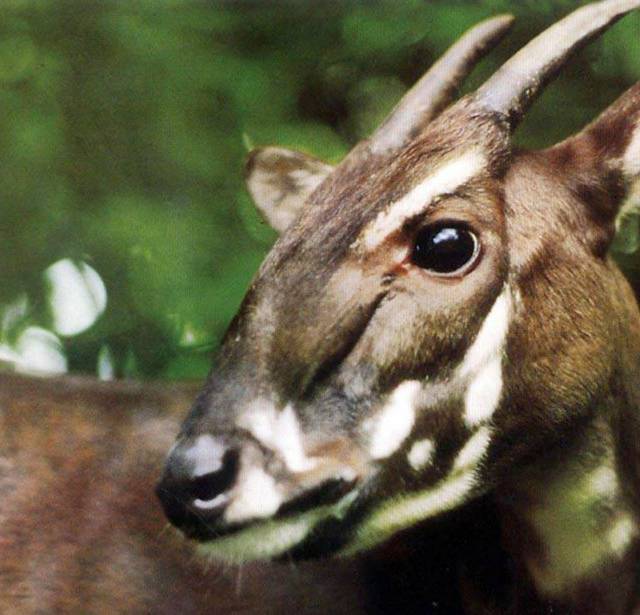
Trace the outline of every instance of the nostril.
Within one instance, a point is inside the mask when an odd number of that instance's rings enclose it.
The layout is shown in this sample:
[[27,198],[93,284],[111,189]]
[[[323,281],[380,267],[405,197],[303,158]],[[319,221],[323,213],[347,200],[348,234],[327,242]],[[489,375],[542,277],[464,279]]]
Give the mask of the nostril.
[[215,464],[209,462],[208,466],[212,471],[194,475],[194,471],[202,468],[206,464],[193,464],[187,455],[177,453],[169,460],[165,473],[156,490],[165,514],[169,521],[191,538],[199,540],[207,540],[214,536],[218,530],[217,524],[229,500],[228,493],[236,480],[239,469],[239,451],[230,449],[224,452]]
[[191,484],[188,490],[189,494],[193,499],[205,502],[211,501],[218,496],[224,494],[233,484],[238,472],[238,465],[239,455],[236,450],[228,450],[223,457],[221,467],[216,471],[208,473],[193,479]]

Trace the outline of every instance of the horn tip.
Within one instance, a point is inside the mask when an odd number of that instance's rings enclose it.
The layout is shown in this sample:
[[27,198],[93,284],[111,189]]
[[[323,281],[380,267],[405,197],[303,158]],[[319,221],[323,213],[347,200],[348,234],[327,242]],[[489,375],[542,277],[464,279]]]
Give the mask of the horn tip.
[[483,20],[478,23],[468,31],[467,36],[478,41],[476,42],[483,47],[489,48],[492,47],[505,37],[512,27],[515,21],[515,16],[511,14],[501,14],[499,15],[490,17]]
[[488,23],[495,23],[496,27],[500,26],[505,29],[511,27],[515,21],[515,15],[508,13],[497,15],[486,19],[485,22]]

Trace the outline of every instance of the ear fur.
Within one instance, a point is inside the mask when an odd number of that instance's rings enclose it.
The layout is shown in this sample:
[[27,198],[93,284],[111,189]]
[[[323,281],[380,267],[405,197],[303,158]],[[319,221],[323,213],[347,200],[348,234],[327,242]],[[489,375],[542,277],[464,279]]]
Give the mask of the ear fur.
[[585,129],[583,138],[591,139],[599,149],[606,163],[619,170],[627,182],[635,182],[640,175],[640,82],[631,88],[590,125]]
[[618,213],[622,205],[638,187],[640,180],[640,82],[632,87],[581,132],[553,148],[557,170],[565,176],[574,176],[581,185],[575,188],[588,195],[588,183],[597,186],[607,194],[592,199],[595,212],[604,219],[612,220]]
[[293,222],[310,195],[325,178],[333,171],[333,167],[318,159],[303,153],[278,147],[266,147],[251,151],[247,160],[245,176],[248,190],[259,210],[274,230],[281,233]]

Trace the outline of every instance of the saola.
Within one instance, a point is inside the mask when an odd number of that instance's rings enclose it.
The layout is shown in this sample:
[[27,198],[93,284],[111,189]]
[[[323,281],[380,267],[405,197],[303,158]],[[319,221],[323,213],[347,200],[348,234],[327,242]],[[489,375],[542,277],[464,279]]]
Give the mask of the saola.
[[[636,85],[579,134],[543,151],[515,151],[510,137],[537,96],[575,52],[627,12],[640,6],[640,0],[605,0],[578,9],[531,41],[475,92],[449,105],[453,91],[484,51],[502,36],[512,19],[502,16],[479,25],[463,38],[419,81],[371,138],[358,144],[336,168],[299,153],[272,147],[253,151],[247,167],[248,187],[258,206],[282,235],[262,265],[224,341],[214,369],[170,453],[158,491],[168,518],[212,558],[231,562],[280,557],[348,556],[374,546],[416,523],[486,501],[498,524],[509,582],[499,604],[483,603],[483,589],[474,574],[453,574],[470,612],[631,613],[640,603],[637,586],[640,500],[640,315],[630,287],[608,255],[616,214],[640,175],[640,84]],[[458,526],[459,533],[477,533],[478,523]],[[431,554],[426,548],[420,559],[428,570]]]

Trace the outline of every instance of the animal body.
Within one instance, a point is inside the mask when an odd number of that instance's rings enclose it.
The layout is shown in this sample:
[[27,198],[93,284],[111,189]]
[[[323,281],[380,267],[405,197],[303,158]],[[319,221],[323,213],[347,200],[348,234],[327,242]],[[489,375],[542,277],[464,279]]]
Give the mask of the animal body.
[[[640,476],[639,388],[640,316],[631,289],[608,254],[618,210],[632,193],[640,172],[640,84],[634,86],[582,131],[542,151],[518,151],[512,145],[512,134],[537,96],[574,52],[640,3],[636,0],[605,0],[578,9],[531,41],[475,92],[449,105],[453,90],[483,52],[503,35],[512,20],[504,16],[482,23],[460,40],[401,101],[383,125],[334,168],[307,155],[274,147],[257,150],[248,158],[248,190],[281,237],[265,260],[227,334],[214,369],[172,447],[158,492],[168,518],[210,558],[235,564],[257,559],[335,556],[339,562],[376,547],[419,523],[457,536],[444,565],[436,541],[418,541],[402,553],[434,577],[447,570],[447,590],[455,586],[462,612],[627,614],[640,607],[638,584]],[[423,612],[438,608],[437,590],[425,599]]]

